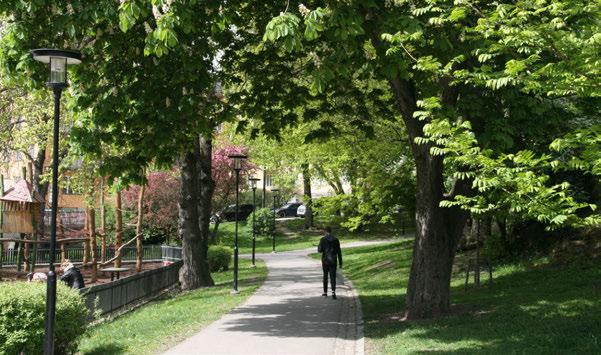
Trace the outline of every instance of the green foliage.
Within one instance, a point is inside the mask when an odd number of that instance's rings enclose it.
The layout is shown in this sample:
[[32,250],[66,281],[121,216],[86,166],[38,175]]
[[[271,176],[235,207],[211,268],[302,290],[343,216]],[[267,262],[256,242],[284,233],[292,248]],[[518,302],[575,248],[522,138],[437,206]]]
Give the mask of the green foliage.
[[[275,232],[275,223],[273,211],[269,208],[263,208],[255,210],[255,234],[262,236],[272,236]],[[247,219],[247,225],[252,226],[252,219],[253,217],[251,213]]]
[[[0,289],[0,354],[38,354],[43,352],[45,303],[46,297],[46,284],[34,282],[27,283],[23,282],[4,283]],[[73,290],[59,283],[57,289],[56,321],[55,332],[55,352],[61,354],[70,354],[76,351],[79,339],[86,329],[88,312],[83,299],[77,290]]]
[[452,124],[446,120],[434,120],[424,126],[425,137],[420,137],[415,141],[419,144],[430,144],[430,153],[435,156],[444,156],[446,162],[454,168],[453,174],[455,178],[461,180],[470,179],[474,190],[479,193],[475,196],[456,195],[453,200],[444,200],[439,204],[443,207],[460,206],[475,215],[512,213],[524,220],[533,219],[546,224],[552,229],[567,225],[578,226],[601,224],[601,216],[596,211],[598,206],[586,202],[578,201],[570,191],[570,183],[566,181],[555,182],[550,175],[551,168],[558,165],[549,154],[538,155],[530,150],[522,150],[512,154],[495,154],[491,151],[480,148],[468,121]]
[[283,39],[283,49],[289,52],[302,47],[301,40],[298,29],[300,20],[296,15],[286,12],[272,19],[267,26],[263,40],[274,42],[280,39]]
[[505,244],[500,234],[494,233],[485,238],[482,252],[485,259],[494,262],[506,256],[507,256],[507,249]]
[[225,246],[217,245],[210,245],[208,251],[208,259],[209,267],[211,272],[227,271],[229,269],[229,265],[232,259],[233,252],[231,248]]
[[596,175],[601,176],[601,125],[597,124],[589,127],[576,130],[556,139],[551,143],[550,148],[560,154],[557,160],[551,162],[553,168],[560,170],[578,170]]
[[356,210],[356,201],[353,195],[349,194],[345,194],[343,195],[339,195],[323,197],[314,200],[313,209],[314,207],[314,213],[325,223],[333,223],[338,220],[337,217],[347,217],[354,215]]

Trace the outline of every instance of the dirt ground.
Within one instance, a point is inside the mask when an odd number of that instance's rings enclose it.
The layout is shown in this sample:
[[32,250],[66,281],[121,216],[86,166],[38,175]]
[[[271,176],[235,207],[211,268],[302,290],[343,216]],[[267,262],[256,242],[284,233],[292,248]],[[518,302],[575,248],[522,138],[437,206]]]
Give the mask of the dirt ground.
[[[91,273],[92,271],[91,266],[85,267],[81,265],[75,265],[81,271],[84,278],[84,282],[86,287],[94,285],[103,284],[111,282],[109,272],[101,272],[101,268],[99,267],[97,283],[91,284]],[[27,272],[22,272],[18,273],[14,267],[12,268],[4,268],[0,269],[0,282],[7,282],[20,280],[21,281],[26,281]],[[135,274],[135,263],[123,263],[122,267],[131,269],[120,273],[120,278],[124,278]],[[143,270],[151,270],[163,266],[163,263],[159,262],[147,262],[143,264]],[[48,268],[46,267],[37,267],[36,272],[48,273]],[[62,273],[57,266],[58,275],[59,279]],[[105,267],[112,267],[112,264]]]

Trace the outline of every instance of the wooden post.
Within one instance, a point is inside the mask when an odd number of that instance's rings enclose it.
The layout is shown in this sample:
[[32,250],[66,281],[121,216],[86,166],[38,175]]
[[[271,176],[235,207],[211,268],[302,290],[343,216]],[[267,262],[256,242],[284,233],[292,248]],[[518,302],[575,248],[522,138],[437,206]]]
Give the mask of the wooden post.
[[[86,241],[83,241],[83,267],[86,268],[88,264],[89,260],[89,245],[88,240],[84,240]],[[88,234],[90,231],[90,229],[89,208],[87,208],[85,213],[84,228],[84,233]]]
[[101,240],[101,263],[105,263],[106,261],[106,215],[105,199],[104,184],[104,178],[102,178],[100,184],[100,230],[101,236],[100,234]]
[[27,272],[31,272],[30,267],[31,266],[30,259],[30,244],[26,242],[27,240],[27,235],[23,232],[22,237],[22,238],[25,242],[24,243],[23,253],[24,265],[24,270]]
[[[57,216],[57,225],[61,235],[62,235],[64,239],[65,234],[64,227],[64,222],[60,213],[58,213]],[[65,247],[65,243],[61,243],[60,245],[61,253],[61,263],[65,262],[69,257],[67,254],[67,252]]]
[[[3,205],[4,204],[0,203],[0,238],[4,237],[2,232],[3,228]],[[2,268],[4,255],[4,242],[0,240],[0,268]],[[0,176],[0,196],[4,196],[4,177],[1,173]]]
[[[17,246],[17,271],[22,271],[23,253],[22,243],[18,241]],[[19,234],[20,238],[18,239],[23,240],[24,236],[23,232]]]
[[[31,239],[34,241],[38,241],[37,224],[36,217],[39,213],[37,206],[37,204],[32,204],[31,211],[32,211],[31,215],[32,225],[32,232]],[[35,272],[36,264],[37,264],[38,244],[34,242],[33,246],[33,251],[30,257],[30,264],[31,272]]]
[[[121,195],[121,191],[117,189],[116,196],[115,219],[115,251],[117,251],[121,246],[123,242],[122,218],[122,210]],[[114,266],[117,267],[121,267],[121,255],[115,259]]]
[[136,228],[136,235],[137,239],[136,243],[137,255],[136,268],[136,272],[141,272],[142,270],[143,253],[142,236],[143,209],[143,201],[145,189],[145,185],[141,185],[139,194],[138,199],[138,214]]
[[61,257],[61,263],[64,263],[67,258],[66,252],[65,243],[60,243]]
[[89,233],[91,249],[92,268],[91,279],[91,283],[95,283],[97,280],[97,258],[96,247],[95,214],[95,210],[92,206],[92,208],[88,208],[88,216],[89,220],[88,224],[89,228]]

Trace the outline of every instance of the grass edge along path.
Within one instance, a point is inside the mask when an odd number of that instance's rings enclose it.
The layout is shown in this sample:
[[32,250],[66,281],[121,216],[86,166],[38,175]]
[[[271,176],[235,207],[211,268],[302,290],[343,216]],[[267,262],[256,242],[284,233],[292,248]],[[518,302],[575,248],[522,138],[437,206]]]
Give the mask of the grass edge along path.
[[260,287],[267,275],[267,269],[263,261],[258,260],[256,269],[250,268],[250,260],[240,259],[239,284],[240,293],[236,295],[231,295],[232,283],[232,270],[212,274],[215,281],[216,287],[204,288],[178,294],[171,298],[152,302],[138,309],[107,322],[99,324],[93,327],[82,337],[79,347],[79,353],[88,355],[111,354],[154,354],[166,350],[194,334],[204,327],[219,319],[223,315],[242,303]]
[[[317,248],[320,239],[324,234],[323,230],[317,227],[311,230],[303,230],[303,219],[294,219],[296,220],[278,221],[278,231],[276,234],[276,251],[281,252],[313,248]],[[399,231],[394,231],[388,226],[376,226],[361,232],[351,232],[341,229],[334,229],[334,235],[339,238],[342,245],[353,242],[371,240],[388,240],[401,237]],[[239,249],[241,254],[251,254],[252,234],[251,224],[242,221],[239,225]],[[219,244],[230,247],[233,245],[234,233],[234,222],[224,222],[219,226],[218,237]],[[257,236],[256,241],[256,253],[270,253],[272,250],[272,241],[271,237],[265,236]],[[407,230],[403,237],[407,237],[413,235],[413,230]],[[281,232],[286,230],[286,234]]]
[[[455,268],[452,280],[452,314],[437,319],[410,322],[402,320],[410,265],[412,240],[388,244],[344,249],[344,275],[350,279],[359,294],[362,306],[367,352],[371,354],[400,354],[429,352],[482,354],[515,353],[541,354],[554,353],[601,353],[601,265],[561,267],[550,265],[543,259],[506,263],[495,268],[493,285],[487,285],[488,275],[482,274],[483,287],[477,289],[472,287],[467,292],[463,290],[464,274],[460,268]],[[459,255],[455,266],[462,266],[465,262],[464,255]]]

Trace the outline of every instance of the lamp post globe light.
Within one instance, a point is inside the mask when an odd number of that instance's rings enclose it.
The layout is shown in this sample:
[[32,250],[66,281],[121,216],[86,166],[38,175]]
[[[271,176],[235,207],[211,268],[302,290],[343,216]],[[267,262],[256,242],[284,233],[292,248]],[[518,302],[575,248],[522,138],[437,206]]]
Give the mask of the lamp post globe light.
[[272,239],[272,253],[276,253],[276,245],[275,238],[276,232],[275,234],[276,218],[276,198],[277,194],[280,190],[276,188],[272,188],[271,190],[273,197],[273,213],[274,229]]
[[60,109],[60,98],[63,90],[68,86],[67,77],[67,69],[68,65],[76,65],[81,63],[81,54],[75,51],[43,48],[31,50],[31,53],[34,60],[47,64],[50,70],[49,79],[46,85],[53,90],[54,96],[53,152],[52,174],[51,189],[52,187],[51,202],[50,251],[49,264],[49,270],[47,278],[47,286],[45,320],[44,354],[49,355],[54,354],[54,334],[56,310],[56,284],[57,280],[54,265],[55,261],[56,245],[57,198],[58,172],[59,129]]
[[239,176],[241,168],[241,161],[247,159],[247,156],[242,154],[229,154],[228,158],[232,159],[234,163],[235,178],[236,190],[236,196],[235,219],[235,227],[234,250],[234,272],[233,289],[232,293],[238,293],[238,227],[239,205]]
[[255,221],[256,199],[256,194],[257,182],[261,179],[252,177],[249,179],[251,186],[253,194],[253,201],[252,224],[252,268],[256,267],[255,260],[256,237],[256,225]]

